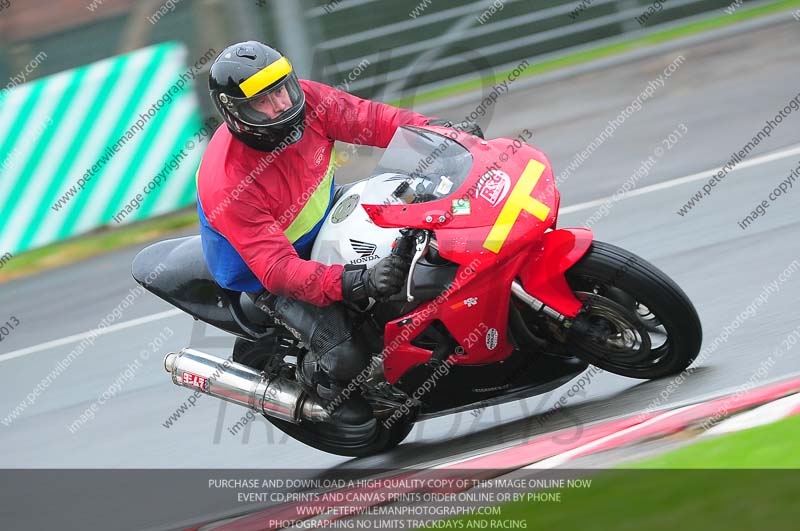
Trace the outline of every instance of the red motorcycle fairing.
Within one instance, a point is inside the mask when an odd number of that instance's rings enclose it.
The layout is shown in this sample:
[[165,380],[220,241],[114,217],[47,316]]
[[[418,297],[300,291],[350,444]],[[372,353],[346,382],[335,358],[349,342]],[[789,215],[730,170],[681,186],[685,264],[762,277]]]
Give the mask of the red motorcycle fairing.
[[581,302],[575,297],[563,274],[586,253],[592,242],[592,232],[587,229],[559,229],[547,233],[526,252],[508,260],[482,275],[473,275],[478,259],[471,265],[461,266],[451,287],[433,300],[425,303],[407,315],[387,323],[385,328],[384,369],[387,380],[394,385],[411,367],[430,361],[432,351],[410,344],[413,340],[435,320],[440,320],[465,350],[464,355],[453,355],[448,358],[449,364],[484,364],[497,362],[509,356],[513,349],[507,335],[508,305],[496,302],[510,300],[512,280],[519,278],[525,290],[552,308],[569,317],[575,317],[581,308]]
[[478,261],[459,267],[452,285],[435,299],[425,302],[410,313],[386,324],[384,334],[384,370],[388,382],[395,384],[407,370],[416,365],[429,362],[433,351],[412,345],[412,341],[436,320],[440,321],[464,349],[464,354],[449,356],[448,361],[452,364],[484,364],[499,361],[509,356],[513,348],[507,337],[508,305],[496,302],[510,300],[510,287],[516,272],[523,262],[524,257],[519,257],[500,269],[494,270],[490,274],[474,275]]
[[409,368],[430,361],[432,351],[413,345],[412,341],[436,320],[440,320],[465,352],[448,356],[451,364],[485,364],[497,362],[509,356],[513,350],[507,332],[508,312],[512,282],[519,277],[527,292],[564,315],[575,317],[581,306],[564,279],[564,272],[584,254],[591,243],[592,231],[581,229],[545,231],[555,227],[560,199],[549,160],[540,150],[514,139],[502,138],[486,141],[462,132],[428,126],[421,129],[452,139],[470,152],[473,163],[463,183],[445,197],[426,203],[363,205],[374,224],[382,227],[430,229],[435,233],[440,256],[461,265],[452,285],[434,300],[425,302],[407,315],[386,324],[384,340],[384,365],[387,381],[395,384]]
[[528,256],[529,260],[526,266],[520,270],[519,277],[525,291],[567,317],[575,317],[583,304],[575,297],[563,274],[582,258],[591,245],[593,238],[592,230],[583,228],[565,228],[545,233],[537,249],[531,251]]

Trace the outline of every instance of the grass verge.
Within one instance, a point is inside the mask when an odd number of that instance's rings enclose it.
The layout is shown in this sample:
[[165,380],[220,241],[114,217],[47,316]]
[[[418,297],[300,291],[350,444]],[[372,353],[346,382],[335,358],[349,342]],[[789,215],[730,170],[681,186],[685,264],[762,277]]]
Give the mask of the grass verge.
[[54,243],[37,249],[16,255],[6,263],[0,271],[0,283],[41,271],[69,264],[131,245],[155,239],[178,230],[196,225],[198,221],[196,211],[192,208],[168,215],[134,224],[126,227],[100,230],[96,232],[61,242]]
[[[624,468],[600,472],[593,476],[590,488],[561,490],[561,502],[517,502],[499,506],[502,514],[493,517],[473,516],[452,520],[449,528],[508,528],[502,522],[524,522],[527,529],[557,529],[561,531],[583,531],[587,528],[621,531],[680,531],[723,529],[727,531],[743,529],[797,530],[797,499],[800,492],[800,455],[797,451],[797,442],[800,437],[800,415],[776,423],[700,442]],[[425,529],[445,528],[438,524]]]
[[771,424],[754,428],[713,439],[704,440],[628,467],[638,469],[800,469],[800,454],[797,450],[797,443],[800,439],[800,416],[796,416]]

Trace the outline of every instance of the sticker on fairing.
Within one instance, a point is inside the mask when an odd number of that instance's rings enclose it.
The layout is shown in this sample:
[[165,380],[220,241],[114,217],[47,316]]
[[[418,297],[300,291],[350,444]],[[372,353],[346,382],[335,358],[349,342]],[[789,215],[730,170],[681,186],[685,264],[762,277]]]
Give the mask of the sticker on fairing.
[[461,308],[465,306],[469,308],[473,307],[473,306],[477,305],[478,301],[478,297],[471,297],[450,306],[451,309],[457,309]]
[[435,190],[435,193],[442,196],[449,194],[452,189],[454,183],[446,176],[442,175],[439,184]]
[[486,345],[488,350],[492,350],[496,348],[498,341],[498,331],[494,328],[490,328],[487,332],[485,338]]
[[492,207],[496,207],[506,196],[510,188],[510,176],[505,172],[497,170],[490,170],[478,180],[478,187],[476,191],[476,196],[484,199],[492,205]]
[[470,215],[471,211],[470,199],[454,199],[452,202],[452,207],[453,215]]

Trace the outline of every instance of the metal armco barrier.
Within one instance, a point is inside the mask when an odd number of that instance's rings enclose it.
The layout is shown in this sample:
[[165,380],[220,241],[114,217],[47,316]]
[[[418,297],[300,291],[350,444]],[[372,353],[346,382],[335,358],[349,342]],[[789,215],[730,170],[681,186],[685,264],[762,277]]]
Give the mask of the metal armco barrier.
[[338,84],[361,60],[370,60],[370,71],[350,85],[349,90],[360,95],[388,100],[399,97],[413,95],[415,91],[435,88],[512,68],[521,61],[556,57],[578,48],[638,33],[644,33],[690,17],[724,15],[732,0],[501,0],[412,0],[401,2],[390,0],[307,0],[288,23],[305,27],[284,30],[287,35],[305,34],[313,42],[297,51],[312,54],[305,62],[312,62],[314,75],[329,83]]

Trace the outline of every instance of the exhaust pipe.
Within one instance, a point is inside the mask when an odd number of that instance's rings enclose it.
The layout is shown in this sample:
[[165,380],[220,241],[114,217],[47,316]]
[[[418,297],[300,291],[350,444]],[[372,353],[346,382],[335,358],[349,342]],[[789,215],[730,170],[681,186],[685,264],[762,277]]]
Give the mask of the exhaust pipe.
[[317,422],[331,420],[327,410],[313,397],[307,394],[301,385],[294,381],[283,378],[266,379],[263,374],[249,367],[229,360],[216,357],[191,348],[186,348],[177,353],[172,352],[167,354],[164,360],[164,367],[172,376],[172,380],[175,385],[194,389],[223,400],[247,407],[264,415],[297,424],[302,419]]

